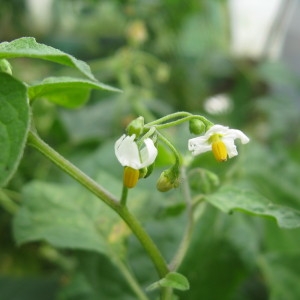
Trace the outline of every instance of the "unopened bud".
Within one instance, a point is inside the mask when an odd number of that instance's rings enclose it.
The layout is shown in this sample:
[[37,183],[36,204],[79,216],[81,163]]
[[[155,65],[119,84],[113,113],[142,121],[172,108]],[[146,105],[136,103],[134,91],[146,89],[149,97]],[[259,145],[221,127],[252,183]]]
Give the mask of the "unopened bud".
[[127,132],[130,136],[134,134],[138,137],[142,134],[144,127],[144,118],[141,116],[137,118],[130,122],[126,129]]
[[195,118],[194,118],[189,121],[189,127],[190,133],[198,135],[204,133],[204,132],[206,128],[205,124],[200,120]]
[[179,179],[179,171],[177,167],[174,166],[162,172],[157,182],[157,186],[156,184],[157,189],[161,192],[166,192],[172,189],[173,188],[177,188],[179,185],[180,184]]

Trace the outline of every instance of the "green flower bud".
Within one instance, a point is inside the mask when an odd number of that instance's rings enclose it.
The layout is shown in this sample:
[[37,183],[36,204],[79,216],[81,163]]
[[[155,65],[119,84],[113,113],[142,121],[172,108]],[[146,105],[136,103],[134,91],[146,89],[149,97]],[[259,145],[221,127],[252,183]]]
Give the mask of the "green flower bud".
[[157,189],[161,192],[166,192],[172,189],[172,188],[176,188],[178,187],[180,183],[179,178],[179,170],[177,166],[174,166],[162,172],[158,180],[156,185]]
[[189,129],[190,133],[198,135],[204,133],[206,128],[205,124],[200,120],[195,118],[194,118],[189,121]]
[[189,175],[189,181],[191,189],[196,190],[194,191],[200,192],[204,194],[208,194],[213,192],[219,186],[220,182],[219,177],[214,173],[205,169],[198,168],[192,170]]
[[9,62],[5,59],[0,59],[0,72],[8,73],[8,74],[12,75],[12,68]]
[[138,137],[143,133],[144,125],[144,118],[141,116],[137,118],[130,122],[126,129],[127,132],[130,136],[134,134]]

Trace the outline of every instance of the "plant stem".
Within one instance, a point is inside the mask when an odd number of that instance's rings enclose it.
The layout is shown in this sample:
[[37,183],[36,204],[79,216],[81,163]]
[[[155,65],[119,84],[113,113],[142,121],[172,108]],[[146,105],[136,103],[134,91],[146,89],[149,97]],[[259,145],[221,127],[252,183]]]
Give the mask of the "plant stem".
[[138,283],[134,276],[130,271],[127,265],[121,260],[117,258],[114,261],[118,268],[125,278],[131,288],[135,293],[139,300],[150,300],[141,288]]
[[[156,129],[162,129],[172,127],[183,123],[188,121],[192,119],[196,119],[200,120],[205,124],[206,128],[207,128],[213,125],[213,124],[204,117],[197,115],[191,115],[187,116],[177,120],[162,124],[154,125]],[[147,125],[148,127],[148,124]]]
[[[205,125],[206,127],[210,127],[214,124],[208,120],[204,117],[200,115],[194,115],[190,113],[182,111],[181,112],[177,112],[163,117],[152,122],[145,124],[145,128],[153,126],[158,129],[161,129],[170,127],[175,126],[190,120],[193,119],[198,119],[202,121]],[[178,119],[174,121],[169,121],[176,118],[178,118]]]
[[84,186],[109,206],[115,210],[117,210],[119,206],[118,200],[109,192],[97,183],[66,159],[58,153],[41,139],[38,135],[31,130],[28,134],[28,144],[34,147],[48,158],[60,168],[73,178]]
[[170,143],[168,139],[164,137],[161,133],[157,131],[157,133],[159,137],[170,149],[173,153],[175,157],[175,163],[178,167],[180,164],[181,159],[180,155],[174,146]]
[[186,202],[187,208],[188,219],[184,234],[181,241],[177,252],[174,256],[170,264],[169,265],[171,271],[176,271],[179,267],[182,262],[187,251],[189,246],[193,230],[194,225],[193,206],[190,190],[185,167],[181,167],[182,186],[184,197]]
[[184,111],[180,111],[182,112],[178,112],[171,114],[170,114],[154,121],[150,122],[144,125],[148,126],[151,126],[165,122],[175,118],[185,117],[188,116],[192,116],[192,114]]
[[158,273],[160,278],[163,278],[169,271],[168,267],[160,252],[150,237],[138,221],[129,211],[126,206],[124,206],[110,193],[66,159],[58,153],[41,139],[38,135],[31,130],[28,135],[28,144],[34,147],[60,168],[95,195],[115,211],[126,223],[143,246],[151,259]]
[[122,206],[118,213],[122,218],[128,225],[144,247],[147,250],[148,254],[154,263],[158,273],[161,278],[163,278],[169,271],[168,267],[164,259],[156,246],[151,239],[148,234],[146,234],[144,230],[136,218],[131,214],[126,206]]
[[126,206],[126,204],[128,193],[128,189],[123,183],[122,193],[120,201],[120,203],[122,206]]

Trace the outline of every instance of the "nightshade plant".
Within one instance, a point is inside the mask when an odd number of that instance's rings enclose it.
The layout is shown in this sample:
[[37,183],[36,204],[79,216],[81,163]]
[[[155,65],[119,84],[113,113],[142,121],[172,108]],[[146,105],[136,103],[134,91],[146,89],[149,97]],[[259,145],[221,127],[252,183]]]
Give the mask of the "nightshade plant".
[[[51,184],[32,184],[23,191],[25,200],[18,209],[8,197],[1,203],[5,208],[15,214],[14,233],[17,245],[34,241],[44,240],[56,247],[90,250],[106,254],[118,267],[138,299],[152,299],[153,290],[159,290],[160,299],[173,299],[175,290],[184,291],[190,289],[188,279],[178,271],[188,249],[194,225],[197,219],[194,213],[197,207],[204,203],[208,203],[227,213],[237,210],[250,214],[275,219],[281,228],[295,228],[300,226],[300,212],[290,208],[273,204],[261,196],[250,190],[244,190],[228,185],[219,186],[218,176],[208,171],[205,173],[208,178],[196,177],[196,185],[201,186],[204,179],[209,183],[209,193],[204,189],[194,195],[191,189],[190,176],[197,174],[198,169],[192,163],[192,155],[198,155],[211,150],[217,161],[221,162],[238,155],[235,140],[240,140],[244,145],[250,140],[242,131],[215,124],[203,116],[181,111],[161,117],[147,123],[141,115],[130,122],[125,131],[115,143],[115,152],[116,158],[124,168],[121,175],[123,184],[121,196],[113,194],[97,179],[93,179],[57,152],[40,138],[32,118],[31,104],[42,97],[67,108],[81,107],[87,100],[91,89],[105,90],[114,93],[120,90],[99,82],[94,76],[87,64],[61,51],[37,42],[32,38],[22,38],[9,42],[0,43],[1,72],[0,77],[0,179],[1,187],[6,186],[16,171],[22,158],[26,145],[36,149],[76,181],[115,213],[113,217],[103,207],[91,212],[91,219],[79,219],[72,221],[81,208],[74,207],[77,202],[72,202],[78,195],[78,189],[66,188],[67,199],[56,198],[52,193],[55,189]],[[136,216],[131,208],[131,191],[143,180],[154,176],[155,162],[159,154],[159,147],[162,143],[168,149],[173,157],[172,163],[157,179],[156,187],[161,192],[167,192],[177,187],[185,201],[185,207],[188,216],[181,242],[174,252],[172,260],[168,262]],[[120,233],[114,231],[120,221],[116,216],[122,219],[133,234],[139,241],[152,262],[157,272],[157,281],[149,285],[146,290],[140,286],[124,257],[117,257],[110,248]],[[8,60],[21,57],[46,60],[74,68],[80,71],[86,78],[60,77],[49,77],[33,84],[25,83],[14,77]],[[184,137],[187,151],[182,154],[170,140],[165,129],[178,126],[186,123],[191,134],[198,136],[190,139]],[[63,223],[65,215],[60,213],[62,201],[71,211],[69,216],[70,224]],[[103,236],[112,243],[107,243],[100,237],[96,227],[105,232],[101,226],[110,227]],[[100,214],[107,214],[108,223],[103,222],[99,224],[96,221]],[[130,234],[121,226],[124,233],[120,239],[124,242]],[[83,205],[87,206],[94,200],[87,196]],[[55,227],[47,220],[55,215]],[[44,201],[48,203],[47,210],[43,206]],[[41,199],[38,195],[45,195]],[[164,193],[165,198],[169,193]]]

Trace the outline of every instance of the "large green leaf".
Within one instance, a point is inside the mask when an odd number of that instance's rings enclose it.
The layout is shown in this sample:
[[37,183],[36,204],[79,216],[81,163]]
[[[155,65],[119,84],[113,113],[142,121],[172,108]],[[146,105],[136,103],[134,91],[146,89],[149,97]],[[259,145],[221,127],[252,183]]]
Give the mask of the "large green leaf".
[[83,188],[72,184],[54,184],[35,181],[25,186],[23,193],[23,202],[24,204],[18,212],[14,220],[14,228],[15,238],[18,244],[32,241],[45,240],[57,247],[91,250],[103,253],[108,253],[109,246],[109,241],[115,241],[119,238],[114,236],[114,228],[112,224],[119,225],[119,231],[122,226],[112,211],[111,211],[102,203]]
[[5,58],[7,59],[12,58],[23,57],[36,58],[50,61],[76,68],[92,80],[96,80],[89,67],[85,62],[79,60],[72,56],[50,46],[44,45],[46,44],[37,43],[33,37],[24,37],[17,39],[10,42],[4,42],[0,44],[0,58]]
[[224,186],[217,192],[206,197],[207,201],[213,205],[226,213],[230,213],[236,210],[245,212],[254,215],[275,219],[279,227],[286,228],[295,228],[300,227],[300,211],[287,207],[271,203],[271,202],[264,197],[254,191],[244,190],[239,189],[231,186]]
[[29,98],[33,99],[41,97],[44,97],[51,101],[55,103],[66,107],[73,108],[77,107],[83,104],[88,100],[91,89],[105,90],[112,91],[121,91],[119,90],[99,82],[92,81],[84,79],[73,78],[69,77],[49,77],[40,82],[36,83],[28,88]]
[[8,74],[4,73],[0,73],[0,150],[0,186],[5,185],[14,173],[19,163],[23,153],[27,136],[30,116],[26,89],[25,85]]

